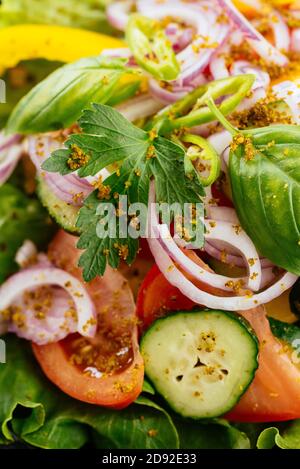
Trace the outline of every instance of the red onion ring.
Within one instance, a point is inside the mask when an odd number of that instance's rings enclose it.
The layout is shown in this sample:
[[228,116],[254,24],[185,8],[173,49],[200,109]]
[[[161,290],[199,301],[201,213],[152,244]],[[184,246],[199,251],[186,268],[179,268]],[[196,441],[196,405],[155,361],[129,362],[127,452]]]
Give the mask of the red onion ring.
[[174,103],[180,99],[193,90],[193,87],[189,86],[190,87],[182,87],[176,90],[170,91],[162,87],[155,79],[151,78],[149,81],[149,92],[151,93],[152,99],[157,99],[162,103],[167,105]]
[[300,89],[297,84],[288,80],[277,84],[273,86],[272,89],[273,92],[278,98],[283,100],[287,104],[290,109],[293,119],[296,124],[300,124]]
[[184,253],[178,246],[173,239],[168,228],[168,226],[163,224],[158,226],[157,229],[160,236],[160,242],[170,257],[188,273],[198,280],[208,285],[227,291],[234,292],[234,286],[237,282],[243,285],[248,283],[248,278],[233,278],[213,273],[203,269],[188,257]]
[[21,139],[21,135],[19,134],[15,134],[6,136],[3,132],[0,132],[0,152],[5,149],[12,146],[13,145],[19,143]]
[[149,191],[148,208],[148,243],[157,265],[160,270],[170,283],[176,287],[186,296],[196,303],[212,309],[221,309],[237,311],[244,311],[255,307],[261,304],[267,303],[279,296],[296,282],[298,277],[296,275],[289,273],[284,274],[278,281],[261,293],[250,295],[231,297],[220,297],[213,295],[201,290],[185,277],[177,268],[161,244],[159,238],[159,233],[157,229],[159,225],[158,219],[156,214],[155,199],[155,190],[153,180]]
[[261,70],[260,68],[253,65],[249,62],[244,60],[240,60],[235,62],[234,62],[230,69],[230,74],[233,75],[251,74],[255,75],[256,79],[253,85],[253,90],[256,90],[258,88],[267,88],[270,84],[270,77],[268,73]]
[[[222,262],[224,262],[224,251],[221,249],[219,249],[214,245],[207,241],[205,244],[205,251],[212,257]],[[232,265],[238,267],[245,268],[245,261],[242,257],[228,253],[226,253],[226,262],[228,265]],[[264,258],[260,258],[262,269],[271,268],[275,266],[269,260]]]
[[256,52],[265,60],[270,63],[274,63],[280,66],[285,66],[289,63],[287,57],[280,52],[267,41],[254,27],[239,11],[232,3],[230,0],[217,0],[220,6],[232,21],[242,32],[245,38]]
[[289,29],[283,18],[279,12],[273,9],[272,12],[269,19],[270,19],[269,24],[272,29],[274,37],[276,47],[279,51],[288,52],[290,49],[291,40],[290,33]]
[[[77,315],[77,319],[76,329],[82,336],[93,337],[96,332],[96,312],[94,304],[91,299],[83,284],[74,277],[63,270],[50,266],[38,265],[24,270],[12,276],[0,286],[0,311],[4,312],[21,299],[20,295],[26,291],[30,291],[39,287],[46,286],[54,286],[58,287],[68,294],[68,299],[73,301]],[[55,315],[55,309],[52,313]]]
[[19,144],[20,140],[20,136],[16,134],[11,136],[6,137],[0,132],[0,185],[4,184],[9,178],[13,172],[19,161],[21,157],[23,152],[23,148],[21,144]]
[[59,140],[54,138],[52,134],[43,134],[38,137],[34,136],[28,137],[28,152],[31,159],[35,166],[40,177],[44,178],[49,187],[58,198],[69,204],[76,206],[81,206],[84,200],[94,189],[93,187],[87,179],[78,177],[76,174],[70,174],[65,176],[55,173],[46,172],[41,169],[41,165],[46,159],[50,157],[52,151],[62,148],[62,142]]
[[[181,65],[181,75],[176,81],[179,87],[189,85],[205,68],[217,48],[221,45],[228,35],[230,27],[217,21],[218,13],[216,6],[206,2],[201,3],[197,5],[191,5],[188,9],[185,3],[180,1],[168,2],[159,5],[154,2],[142,0],[137,2],[139,12],[154,19],[162,19],[166,17],[178,18],[196,29],[196,37],[188,46],[177,55],[177,59]],[[206,47],[208,39],[212,46]]]
[[291,50],[295,52],[300,52],[300,28],[296,28],[298,29],[294,29],[291,34]]
[[157,112],[163,108],[162,102],[156,100],[149,94],[137,96],[123,103],[115,108],[127,119],[132,122],[136,120],[141,118],[145,118],[157,113]]
[[134,6],[135,2],[132,0],[122,0],[124,1],[119,1],[111,3],[107,8],[106,12],[108,21],[110,22],[113,27],[122,31],[125,31],[129,16],[130,10]]
[[252,241],[244,231],[239,224],[233,224],[228,222],[215,220],[205,220],[205,225],[206,229],[205,236],[205,240],[211,240],[221,242],[225,245],[233,246],[236,251],[241,253],[248,271],[248,288],[254,291],[260,290],[261,278],[261,266],[259,256]]

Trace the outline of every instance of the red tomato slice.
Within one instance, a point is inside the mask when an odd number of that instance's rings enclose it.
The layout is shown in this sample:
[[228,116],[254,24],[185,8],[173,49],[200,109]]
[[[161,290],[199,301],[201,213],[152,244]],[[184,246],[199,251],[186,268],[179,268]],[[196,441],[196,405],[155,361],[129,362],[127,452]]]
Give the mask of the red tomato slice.
[[[300,369],[292,363],[289,351],[273,336],[263,306],[240,313],[249,321],[256,333],[260,342],[259,366],[254,379],[249,388],[236,406],[226,417],[232,421],[259,422],[281,421],[300,418]],[[138,297],[137,312],[143,323],[147,328],[158,316],[166,315],[168,311],[181,310],[189,310],[195,305],[178,290],[170,284],[155,265],[150,271],[141,287]],[[202,284],[201,288],[218,295],[217,290]]]
[[[34,353],[43,370],[49,379],[67,394],[81,401],[108,407],[123,408],[135,400],[142,390],[144,370],[142,358],[139,351],[134,300],[127,281],[120,273],[108,267],[103,278],[97,278],[85,286],[97,306],[99,324],[96,338],[88,339],[75,334],[59,342],[41,346],[32,343]],[[81,280],[81,271],[77,266],[80,253],[76,248],[76,238],[60,230],[49,248],[49,256],[54,263]]]
[[237,405],[225,418],[235,421],[256,422],[282,421],[300,418],[300,369],[292,362],[290,351],[285,348],[273,335],[263,307],[259,307],[242,313],[245,318],[249,321],[256,333],[260,342],[259,362],[259,366],[254,379],[249,388]]
[[160,271],[156,265],[154,265],[145,278],[138,293],[137,300],[137,314],[141,321],[141,329],[144,330],[151,325],[154,320],[167,314],[168,311],[191,310],[195,304],[181,293],[177,288],[170,284]]

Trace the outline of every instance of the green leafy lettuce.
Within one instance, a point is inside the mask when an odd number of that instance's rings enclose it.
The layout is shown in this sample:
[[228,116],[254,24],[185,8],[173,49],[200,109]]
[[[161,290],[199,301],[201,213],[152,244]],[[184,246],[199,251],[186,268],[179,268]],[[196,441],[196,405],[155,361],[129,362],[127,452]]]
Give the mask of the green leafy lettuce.
[[9,335],[4,337],[7,351],[5,364],[0,363],[0,444],[11,444],[15,439],[40,448],[79,448],[88,442],[99,448],[143,448],[152,449],[161,448],[165,449],[188,448],[249,448],[249,440],[245,434],[222,420],[205,423],[190,422],[173,416],[155,401],[151,387],[146,383],[144,389],[145,393],[138,398],[136,402],[126,409],[119,411],[110,410],[82,403],[67,396],[51,384],[43,375],[32,354],[29,343],[14,336]]
[[17,270],[17,265],[14,260],[16,252],[25,240],[32,240],[41,250],[49,242],[53,234],[53,226],[47,212],[37,200],[29,198],[21,191],[8,183],[0,187],[0,283],[10,274]]
[[110,3],[109,0],[86,0],[82,1],[74,0],[41,0],[2,0],[0,7],[0,27],[3,27],[15,24],[26,23],[56,24],[64,26],[68,26],[94,30],[105,33],[111,33],[112,29],[108,24],[106,19],[105,10],[106,5]]

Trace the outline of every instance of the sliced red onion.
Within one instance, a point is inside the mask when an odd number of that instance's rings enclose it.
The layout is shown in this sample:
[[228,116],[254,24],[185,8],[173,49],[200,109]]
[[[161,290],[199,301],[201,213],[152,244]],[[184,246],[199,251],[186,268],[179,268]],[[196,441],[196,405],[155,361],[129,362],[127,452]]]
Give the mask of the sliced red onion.
[[[74,277],[61,269],[36,265],[37,266],[23,270],[11,277],[0,286],[0,311],[4,312],[20,301],[20,297],[24,292],[33,290],[43,286],[52,286],[60,287],[64,292],[68,294],[68,298],[74,305],[77,315],[77,319],[76,329],[81,335],[91,337],[95,336],[96,330],[97,318],[94,304],[91,299],[83,284]],[[26,303],[23,310],[26,314]],[[55,317],[55,310],[51,312]],[[29,322],[28,326],[31,326],[29,317]],[[51,326],[52,318],[49,322]],[[60,314],[59,310],[57,313]]]
[[252,94],[249,98],[245,98],[239,105],[237,108],[237,111],[242,111],[251,108],[258,100],[266,97],[267,93],[267,89],[270,84],[270,77],[268,73],[261,70],[260,68],[253,65],[247,61],[241,60],[235,62],[230,69],[230,74],[232,75],[253,74],[256,78],[256,79],[252,87]]
[[259,256],[255,247],[252,241],[241,227],[239,224],[233,224],[228,222],[213,220],[204,220],[206,230],[205,235],[205,239],[224,243],[233,247],[236,251],[241,253],[248,271],[248,288],[254,291],[260,290],[261,280],[261,266]]
[[68,294],[62,288],[47,287],[43,287],[39,289],[30,289],[15,298],[14,302],[11,308],[12,317],[6,331],[14,333],[20,337],[34,342],[40,345],[46,344],[64,339],[69,334],[77,332],[76,315],[76,311]]
[[289,63],[287,57],[269,43],[254,27],[239,11],[232,3],[231,0],[217,0],[220,6],[233,22],[242,32],[245,38],[256,52],[266,61],[270,63],[274,63],[280,66],[285,66]]
[[236,75],[251,74],[255,75],[256,78],[252,88],[254,90],[261,87],[266,89],[270,84],[270,77],[268,73],[253,65],[249,62],[245,60],[240,60],[235,62],[234,62],[230,69],[230,74],[235,76]]
[[228,69],[226,65],[226,61],[222,51],[218,50],[214,55],[210,63],[210,71],[214,80],[216,80],[229,77],[230,75]]
[[[225,260],[228,265],[232,265],[238,267],[245,268],[245,261],[243,257],[228,253],[228,247],[226,252],[221,248],[216,247],[215,243],[213,244],[207,241],[205,244],[205,251],[212,257],[222,262]],[[263,269],[275,267],[269,260],[264,258],[260,258],[261,266]]]
[[153,181],[150,186],[148,205],[149,209],[148,216],[148,243],[157,265],[160,270],[169,282],[180,290],[187,297],[197,304],[205,306],[212,309],[218,309],[238,311],[244,311],[269,302],[279,296],[296,282],[298,278],[296,275],[289,273],[284,274],[283,277],[263,292],[256,294],[245,294],[245,296],[223,297],[216,296],[201,290],[197,287],[180,272],[170,257],[156,237],[159,224],[156,213],[155,202],[155,190]]
[[212,206],[210,209],[210,218],[220,221],[223,221],[237,225],[240,223],[235,210],[233,208],[227,207]]
[[157,227],[158,232],[160,236],[160,240],[161,244],[172,259],[188,273],[198,280],[208,285],[227,291],[233,292],[236,284],[244,285],[248,283],[248,278],[232,278],[210,272],[202,268],[189,258],[184,253],[177,245],[173,239],[167,225],[162,224]]
[[294,82],[288,80],[277,84],[273,86],[272,89],[273,92],[278,98],[283,100],[287,104],[290,109],[293,119],[296,124],[300,124],[300,90],[299,86]]
[[32,241],[28,240],[25,240],[23,244],[19,249],[16,254],[15,258],[15,262],[21,267],[23,268],[27,266],[29,262],[37,256],[37,249],[35,245]]
[[230,144],[232,140],[232,136],[228,131],[224,130],[225,131],[218,132],[214,134],[213,134],[209,137],[208,138],[209,143],[213,146],[218,154],[221,155],[224,151]]
[[173,50],[174,48],[175,53],[178,53],[190,44],[193,38],[193,29],[191,28],[186,28],[182,30],[182,29],[178,24],[174,23],[170,23],[166,28],[165,32],[172,44]]
[[85,198],[94,190],[93,187],[87,179],[78,177],[75,173],[64,176],[57,173],[44,172],[41,167],[42,163],[51,156],[51,152],[63,147],[63,142],[56,138],[54,138],[52,134],[43,134],[37,137],[33,136],[28,138],[28,153],[35,166],[40,177],[44,178],[52,192],[60,199],[71,205],[77,206],[81,206]]
[[300,28],[296,28],[298,29],[294,29],[291,34],[291,50],[295,52],[300,52]]
[[193,90],[193,86],[179,87],[176,88],[171,91],[161,86],[155,79],[151,78],[149,81],[149,90],[153,99],[157,99],[162,103],[167,105],[174,103],[180,99]]
[[272,29],[274,37],[275,43],[276,48],[280,51],[287,52],[290,50],[290,46],[291,40],[289,28],[281,15],[278,11],[272,9],[272,13],[269,17],[269,24]]
[[254,90],[249,98],[246,98],[237,106],[236,111],[240,112],[244,110],[249,109],[255,105],[259,100],[264,99],[267,95],[267,91],[265,88],[261,87]]
[[19,143],[21,138],[20,135],[15,134],[11,136],[6,136],[2,133],[0,133],[0,186],[7,181],[13,172],[19,161],[22,155],[23,151],[22,144]]
[[125,48],[106,49],[101,52],[101,56],[113,57],[120,58],[126,58],[130,59],[132,56],[132,54],[129,48],[127,48],[123,47]]
[[[147,16],[160,20],[166,17],[178,18],[183,22],[190,26],[194,27],[196,34],[194,40],[183,50],[176,56],[181,66],[181,73],[179,78],[175,82],[181,87],[190,84],[206,67],[215,51],[224,41],[228,35],[230,29],[228,25],[217,21],[218,15],[218,8],[213,4],[206,2],[198,4],[190,4],[188,9],[185,2],[175,1],[171,1],[160,4],[153,2],[146,2],[143,0],[137,3],[139,11]],[[206,48],[206,43],[208,39],[211,44]]]
[[129,14],[135,2],[132,0],[122,0],[124,1],[119,1],[111,3],[107,8],[106,12],[108,21],[110,22],[113,27],[122,31],[125,31],[129,17]]
[[0,152],[5,149],[14,145],[15,144],[19,143],[21,140],[21,136],[20,134],[6,135],[2,132],[0,132]]
[[157,113],[157,112],[163,108],[162,102],[156,100],[149,94],[137,96],[123,103],[115,108],[127,119],[132,122],[136,120],[141,118],[145,118]]

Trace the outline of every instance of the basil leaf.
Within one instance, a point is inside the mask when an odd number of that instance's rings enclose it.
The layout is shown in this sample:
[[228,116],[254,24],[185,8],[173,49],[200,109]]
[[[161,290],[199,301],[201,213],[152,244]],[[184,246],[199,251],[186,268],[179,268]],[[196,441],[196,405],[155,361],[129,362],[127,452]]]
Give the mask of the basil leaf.
[[113,91],[121,76],[126,73],[125,61],[121,59],[111,59],[103,57],[89,57],[66,65],[56,70],[31,90],[18,104],[13,111],[8,121],[6,129],[8,133],[21,133],[25,134],[51,131],[70,126],[79,118],[82,109],[86,108],[93,102],[105,103],[111,96]]
[[254,153],[252,156],[247,155],[243,144],[239,145],[231,154],[229,167],[232,190],[234,202],[241,224],[254,243],[260,254],[268,258],[275,264],[300,276],[300,126],[282,125],[253,130],[248,132],[252,140]]

